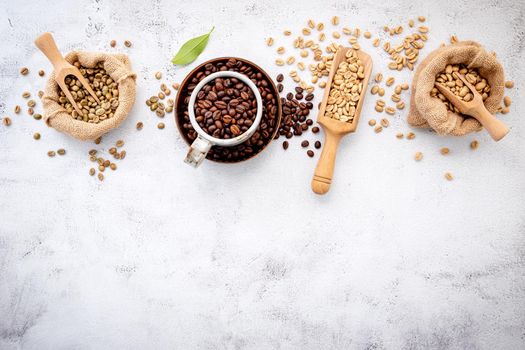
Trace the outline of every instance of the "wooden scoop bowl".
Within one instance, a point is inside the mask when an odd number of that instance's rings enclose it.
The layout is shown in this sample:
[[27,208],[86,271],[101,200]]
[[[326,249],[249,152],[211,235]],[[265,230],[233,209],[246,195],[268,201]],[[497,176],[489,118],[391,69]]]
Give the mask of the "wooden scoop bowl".
[[449,89],[440,83],[435,84],[436,88],[463,114],[471,116],[478,120],[489,133],[493,140],[498,141],[508,134],[510,130],[507,125],[495,117],[488,111],[484,105],[482,97],[477,91],[473,85],[468,82],[462,74],[455,73],[458,77],[469,89],[474,98],[467,102],[461,99],[450,91]]
[[345,122],[324,116],[332,82],[334,76],[340,63],[345,60],[347,51],[352,50],[351,48],[340,47],[334,57],[330,72],[328,78],[323,99],[319,111],[317,122],[322,126],[325,133],[325,140],[323,148],[315,170],[311,185],[313,191],[318,194],[324,194],[329,191],[332,180],[337,150],[340,141],[343,136],[351,132],[355,132],[358,123],[372,68],[372,60],[369,55],[360,50],[357,51],[358,56],[364,66],[364,78],[362,81],[362,89],[353,120],[350,122]]
[[92,89],[89,83],[77,68],[65,60],[59,51],[52,35],[48,32],[41,34],[35,41],[35,44],[47,57],[54,67],[55,79],[57,83],[66,96],[69,101],[79,115],[83,115],[80,109],[74,99],[64,79],[69,75],[72,75],[79,80],[82,85],[90,94],[94,98],[96,102],[100,104],[100,101]]

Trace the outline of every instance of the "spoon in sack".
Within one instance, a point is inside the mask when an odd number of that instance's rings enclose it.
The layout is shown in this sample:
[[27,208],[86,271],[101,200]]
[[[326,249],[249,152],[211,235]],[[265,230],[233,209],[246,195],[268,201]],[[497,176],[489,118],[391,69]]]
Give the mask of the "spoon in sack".
[[[318,194],[324,194],[329,191],[332,180],[337,150],[341,138],[345,135],[356,130],[364,100],[372,68],[372,60],[369,55],[360,50],[355,50],[348,48],[339,47],[334,57],[328,78],[324,96],[319,111],[317,122],[322,126],[325,133],[325,141],[322,152],[318,161],[312,181],[311,186],[313,191]],[[356,106],[352,106],[354,112],[352,116],[345,117],[346,121],[337,120],[326,115],[327,109],[327,104],[330,94],[333,79],[340,64],[348,59],[353,60],[358,59],[362,69],[358,68],[356,73],[361,80],[358,87],[359,99]],[[351,64],[355,67],[357,64]]]
[[510,130],[506,124],[496,118],[488,111],[484,105],[482,97],[477,91],[474,86],[467,81],[463,75],[459,73],[455,73],[460,80],[469,88],[470,92],[473,96],[472,100],[467,102],[461,99],[450,91],[447,87],[440,83],[435,84],[436,88],[463,114],[471,116],[478,120],[489,133],[492,138],[496,141],[501,140]]
[[100,105],[100,101],[92,89],[89,83],[77,68],[65,60],[59,51],[52,35],[48,32],[41,34],[35,41],[35,44],[47,57],[54,67],[55,79],[61,89],[78,114],[83,116],[83,114],[74,99],[65,80],[68,75],[72,75],[76,78],[95,100]]

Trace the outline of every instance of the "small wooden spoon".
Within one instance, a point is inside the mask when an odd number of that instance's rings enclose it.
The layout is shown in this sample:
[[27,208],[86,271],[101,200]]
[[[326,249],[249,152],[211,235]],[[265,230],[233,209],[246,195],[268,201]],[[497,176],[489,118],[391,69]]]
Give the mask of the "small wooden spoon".
[[337,150],[341,138],[345,135],[356,130],[367,89],[368,83],[372,69],[372,60],[369,55],[360,50],[357,51],[358,56],[364,66],[364,78],[362,81],[362,89],[353,120],[350,122],[344,122],[324,116],[332,82],[334,76],[340,63],[345,60],[347,51],[352,50],[351,48],[346,48],[340,47],[334,57],[330,72],[328,78],[323,99],[319,111],[317,122],[322,126],[325,133],[325,141],[322,152],[318,161],[312,181],[311,186],[313,191],[318,194],[324,194],[329,191],[332,180]]
[[484,105],[482,97],[476,90],[474,86],[468,82],[462,74],[456,73],[457,75],[469,89],[473,96],[472,100],[467,102],[461,99],[450,91],[447,87],[439,83],[435,84],[436,88],[463,114],[469,115],[478,120],[489,133],[492,138],[497,142],[507,135],[510,130],[508,126],[498,119],[493,116],[486,108]]
[[92,89],[88,81],[84,78],[79,69],[74,66],[65,60],[59,51],[53,38],[49,31],[41,35],[35,40],[35,44],[47,57],[54,66],[55,79],[57,83],[66,96],[67,98],[79,115],[83,115],[81,111],[74,99],[64,79],[69,75],[74,75],[95,100],[100,105],[100,101]]

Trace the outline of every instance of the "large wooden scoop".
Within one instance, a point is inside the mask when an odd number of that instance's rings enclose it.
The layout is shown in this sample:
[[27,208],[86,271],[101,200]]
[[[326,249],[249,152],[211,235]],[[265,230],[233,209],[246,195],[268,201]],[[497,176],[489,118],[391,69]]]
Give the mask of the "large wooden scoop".
[[459,73],[453,73],[467,86],[473,96],[472,100],[467,102],[461,99],[450,91],[447,87],[439,83],[435,84],[436,88],[463,114],[471,116],[478,120],[489,133],[493,140],[498,141],[508,134],[510,130],[503,122],[499,120],[488,111],[484,105],[482,97],[473,85],[469,83],[463,75]]
[[92,89],[89,83],[77,68],[65,60],[58,49],[56,44],[51,34],[47,32],[41,35],[35,40],[35,44],[47,57],[54,66],[55,80],[67,98],[79,115],[83,115],[83,114],[75,101],[65,81],[67,76],[71,75],[78,79],[82,85],[96,101],[100,105],[100,101]]
[[340,47],[335,55],[328,78],[324,96],[319,111],[317,122],[322,126],[325,133],[325,140],[323,149],[317,164],[311,185],[313,191],[318,194],[324,194],[329,191],[332,180],[337,150],[341,138],[345,135],[356,130],[367,89],[368,83],[372,69],[372,61],[370,56],[362,51],[356,52],[364,67],[364,77],[362,81],[362,88],[354,116],[351,122],[346,122],[338,120],[325,116],[326,107],[333,78],[340,63],[345,60],[347,52],[353,49]]

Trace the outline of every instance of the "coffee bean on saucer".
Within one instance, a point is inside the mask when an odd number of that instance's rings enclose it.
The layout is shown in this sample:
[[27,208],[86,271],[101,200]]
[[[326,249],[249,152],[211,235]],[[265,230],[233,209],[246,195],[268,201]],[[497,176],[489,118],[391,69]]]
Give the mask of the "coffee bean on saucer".
[[309,141],[305,140],[301,142],[301,146],[304,148],[308,147],[309,145]]
[[312,150],[308,150],[307,153],[307,154],[309,157],[313,157],[314,156],[314,152]]
[[320,149],[321,147],[321,143],[320,141],[316,141],[314,145],[314,146],[316,149]]

